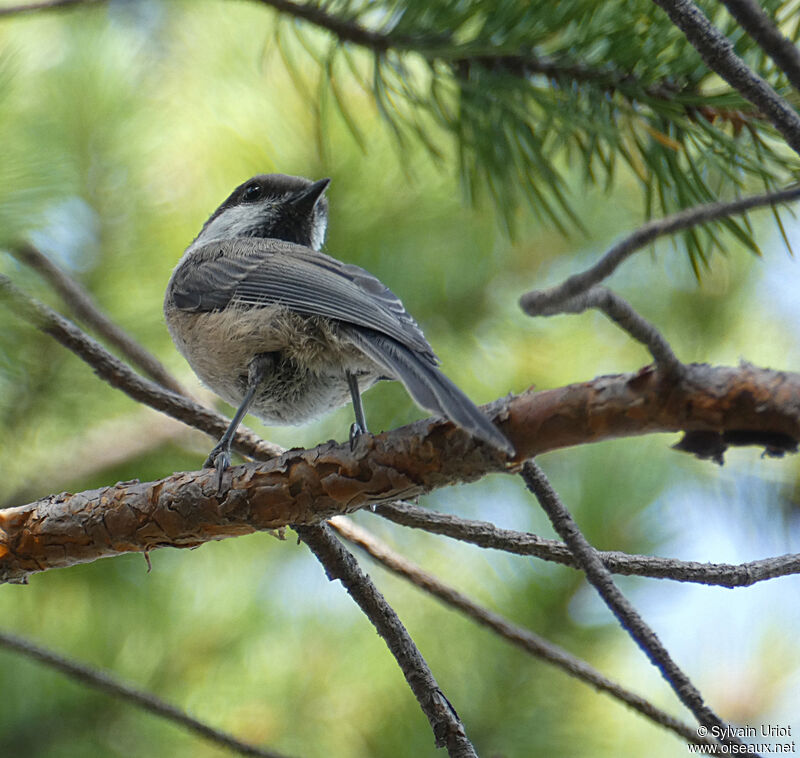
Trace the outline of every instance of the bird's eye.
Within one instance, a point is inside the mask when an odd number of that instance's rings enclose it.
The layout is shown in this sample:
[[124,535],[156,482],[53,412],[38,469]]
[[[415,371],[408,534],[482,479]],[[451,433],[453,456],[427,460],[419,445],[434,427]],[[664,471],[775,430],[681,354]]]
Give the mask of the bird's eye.
[[241,199],[245,202],[254,202],[258,200],[262,195],[263,191],[261,185],[255,184],[247,187],[244,191]]

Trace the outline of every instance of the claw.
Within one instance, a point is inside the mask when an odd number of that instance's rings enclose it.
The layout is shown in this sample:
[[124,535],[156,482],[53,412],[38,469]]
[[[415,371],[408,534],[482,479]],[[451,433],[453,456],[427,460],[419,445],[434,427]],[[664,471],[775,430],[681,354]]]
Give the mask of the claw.
[[222,490],[223,476],[226,469],[230,467],[231,463],[231,457],[230,450],[224,445],[218,444],[210,453],[203,465],[204,468],[215,468],[217,472],[217,492],[221,494]]
[[366,433],[366,430],[362,429],[358,422],[354,422],[350,427],[349,434],[349,440],[351,453],[354,449],[360,436]]

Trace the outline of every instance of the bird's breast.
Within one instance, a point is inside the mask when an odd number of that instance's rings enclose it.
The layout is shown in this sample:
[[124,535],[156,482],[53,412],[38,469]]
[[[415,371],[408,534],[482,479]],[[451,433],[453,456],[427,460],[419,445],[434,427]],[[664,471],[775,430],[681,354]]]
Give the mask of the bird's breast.
[[366,389],[374,383],[381,372],[370,359],[341,336],[337,322],[328,319],[300,314],[277,305],[259,306],[233,304],[224,309],[210,312],[190,312],[168,307],[165,311],[167,326],[176,345],[203,383],[232,405],[238,405],[245,394],[250,361],[257,355],[267,353],[275,354],[275,371],[261,385],[252,406],[252,412],[267,423],[288,424],[303,423],[349,401],[349,393],[345,371],[350,371],[361,377],[362,388]]

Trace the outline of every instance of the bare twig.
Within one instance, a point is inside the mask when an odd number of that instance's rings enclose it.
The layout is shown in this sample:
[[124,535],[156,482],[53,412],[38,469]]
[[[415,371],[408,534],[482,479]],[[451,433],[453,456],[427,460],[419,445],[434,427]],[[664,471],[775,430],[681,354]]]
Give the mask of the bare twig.
[[617,267],[634,253],[642,249],[656,239],[709,222],[739,214],[748,210],[794,200],[800,198],[800,184],[780,191],[741,198],[730,202],[716,202],[698,206],[644,224],[623,240],[608,250],[595,265],[580,273],[570,276],[560,284],[544,290],[533,290],[521,296],[520,307],[531,316],[547,315],[558,312],[564,302],[588,290],[613,274]]
[[756,0],[721,0],[731,14],[748,34],[758,43],[761,48],[778,66],[785,74],[794,88],[800,91],[800,52],[794,43],[782,34],[778,27],[762,8]]
[[335,536],[328,525],[316,526],[293,526],[298,535],[319,560],[331,581],[338,579],[373,624],[394,656],[433,730],[437,747],[446,747],[451,758],[477,757],[474,749],[467,737],[457,713],[440,689],[430,669],[397,615],[366,574],[361,571],[356,560]]
[[123,356],[162,386],[180,395],[188,395],[179,383],[154,356],[115,323],[97,307],[90,295],[81,285],[55,264],[45,255],[29,242],[10,248],[11,253],[19,260],[37,271],[60,296],[78,319],[91,327],[95,332],[120,351]]
[[282,754],[248,744],[227,733],[212,727],[150,693],[127,684],[113,677],[106,672],[74,661],[8,632],[0,631],[0,646],[42,663],[61,672],[74,679],[185,728],[218,745],[241,755],[263,758],[287,758]]
[[652,1],[666,11],[673,23],[681,30],[709,68],[726,81],[746,99],[752,103],[764,114],[792,148],[800,155],[800,116],[765,80],[748,67],[735,52],[733,45],[727,37],[713,25],[699,7],[691,0],[654,0]]
[[[610,573],[593,548],[583,535],[538,465],[530,459],[524,464],[521,474],[528,488],[536,497],[557,532],[572,551],[590,582],[623,627],[635,641],[673,689],[680,700],[695,716],[700,724],[712,730],[713,734],[729,734],[724,721],[712,711],[692,682],[673,660],[669,652],[654,632],[644,621],[633,606],[617,588]],[[732,736],[721,738],[724,743],[742,745],[739,739]]]
[[346,539],[364,549],[368,554],[385,567],[451,606],[461,610],[464,614],[503,637],[526,652],[551,664],[623,702],[639,713],[690,741],[699,744],[716,744],[698,737],[697,730],[653,706],[649,701],[608,679],[586,662],[529,630],[512,623],[500,615],[479,605],[466,596],[422,569],[393,550],[369,532],[345,517],[334,517],[329,524]]
[[109,0],[42,0],[41,2],[37,2],[4,7],[0,8],[0,17],[19,15],[36,12],[65,9],[76,6],[87,6],[105,4]]
[[[489,522],[476,521],[434,511],[407,503],[397,502],[376,506],[377,514],[395,523],[471,543],[480,547],[500,550],[519,555],[532,556],[575,568],[581,567],[569,548],[562,542],[543,538],[534,534],[502,529]],[[614,573],[734,588],[750,586],[761,581],[800,573],[800,554],[789,554],[741,564],[715,564],[624,553],[616,551],[597,551],[597,555],[607,568]]]
[[[632,306],[620,296],[603,286],[595,286],[587,291],[563,302],[560,307],[562,313],[581,313],[588,309],[593,308],[601,310],[606,316],[648,349],[656,362],[669,374],[681,374],[683,366],[674,353],[669,343],[654,325],[638,314]],[[554,315],[553,310],[548,308],[546,315]]]
[[[201,430],[216,438],[222,435],[228,425],[228,420],[223,416],[141,377],[69,321],[51,309],[20,291],[7,277],[0,275],[0,297],[13,304],[15,313],[23,317],[54,338],[90,365],[98,376],[114,387],[121,390],[134,399]],[[262,440],[250,430],[239,429],[234,446],[239,453],[263,460],[281,453],[283,449]]]

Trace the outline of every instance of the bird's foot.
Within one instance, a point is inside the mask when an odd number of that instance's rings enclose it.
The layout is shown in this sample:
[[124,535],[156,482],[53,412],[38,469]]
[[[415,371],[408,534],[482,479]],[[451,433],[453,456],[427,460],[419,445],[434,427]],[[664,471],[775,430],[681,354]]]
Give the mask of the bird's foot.
[[222,490],[222,483],[225,470],[231,466],[231,456],[230,447],[221,442],[212,449],[203,466],[205,468],[215,468],[217,472],[217,491],[219,494]]
[[349,436],[349,440],[351,453],[354,450],[358,440],[361,436],[368,433],[367,429],[362,427],[358,422],[354,422],[350,427]]

